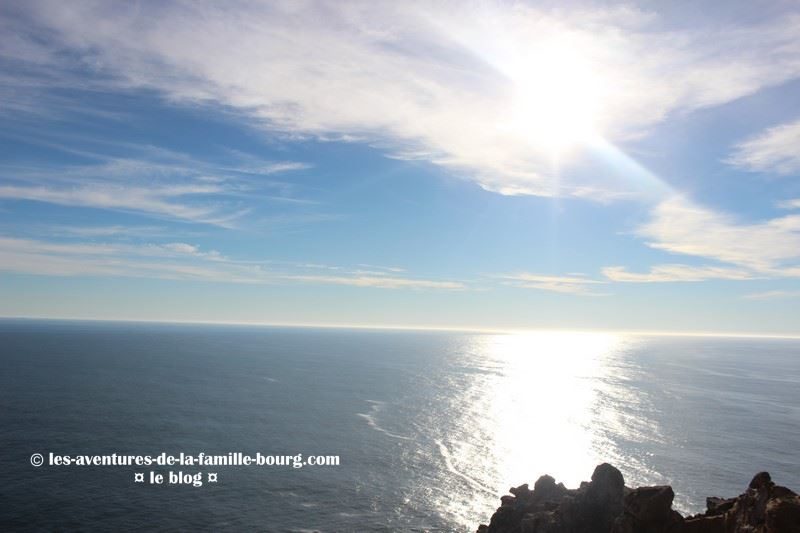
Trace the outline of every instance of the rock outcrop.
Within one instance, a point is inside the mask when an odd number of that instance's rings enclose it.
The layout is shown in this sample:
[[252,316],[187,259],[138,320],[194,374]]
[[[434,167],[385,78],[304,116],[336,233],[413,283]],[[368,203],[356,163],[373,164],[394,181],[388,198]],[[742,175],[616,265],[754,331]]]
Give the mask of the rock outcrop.
[[670,486],[655,486],[632,489],[625,486],[622,474],[614,467],[605,463],[596,467],[590,482],[583,482],[578,489],[568,489],[548,475],[539,477],[532,491],[527,484],[510,489],[511,495],[501,497],[501,505],[491,518],[490,524],[478,527],[478,533],[800,533],[800,496],[788,489],[774,484],[767,472],[756,474],[745,492],[738,497],[727,499],[712,497],[707,499],[706,513],[685,517],[672,508],[674,493]]

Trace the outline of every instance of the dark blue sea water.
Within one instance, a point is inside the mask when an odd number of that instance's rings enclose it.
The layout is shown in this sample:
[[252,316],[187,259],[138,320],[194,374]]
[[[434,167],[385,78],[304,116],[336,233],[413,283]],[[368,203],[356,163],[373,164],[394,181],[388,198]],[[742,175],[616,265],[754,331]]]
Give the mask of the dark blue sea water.
[[[678,337],[553,333],[511,335],[222,326],[0,320],[0,451],[0,530],[129,530],[142,529],[302,531],[471,531],[490,516],[506,489],[548,473],[572,487],[589,477],[595,464],[608,460],[622,469],[628,485],[669,482],[676,490],[676,507],[685,512],[701,510],[706,495],[732,496],[741,492],[755,472],[768,469],[778,483],[800,489],[800,340]],[[243,453],[340,455],[340,466],[303,468],[243,466],[197,467],[31,466],[30,455],[63,455]],[[167,472],[218,472],[218,482],[201,486],[134,483],[135,472]]]

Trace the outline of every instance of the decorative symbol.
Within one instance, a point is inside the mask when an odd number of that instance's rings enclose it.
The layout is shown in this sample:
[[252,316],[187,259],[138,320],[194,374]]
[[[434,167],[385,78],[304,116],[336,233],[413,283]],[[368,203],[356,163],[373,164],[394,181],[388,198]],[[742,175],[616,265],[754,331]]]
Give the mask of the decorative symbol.
[[208,476],[208,482],[211,483],[215,483],[218,481],[217,478],[218,474],[216,473],[209,473]]
[[135,483],[144,482],[144,473],[135,473]]

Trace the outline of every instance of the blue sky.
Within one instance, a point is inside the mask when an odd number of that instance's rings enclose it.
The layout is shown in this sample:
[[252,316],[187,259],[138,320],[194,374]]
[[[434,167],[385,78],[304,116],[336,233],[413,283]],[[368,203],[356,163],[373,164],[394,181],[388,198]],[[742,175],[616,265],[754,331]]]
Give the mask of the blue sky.
[[0,316],[500,329],[585,329],[800,334],[800,9],[787,2],[630,4],[624,3],[339,3],[28,2],[0,9]]

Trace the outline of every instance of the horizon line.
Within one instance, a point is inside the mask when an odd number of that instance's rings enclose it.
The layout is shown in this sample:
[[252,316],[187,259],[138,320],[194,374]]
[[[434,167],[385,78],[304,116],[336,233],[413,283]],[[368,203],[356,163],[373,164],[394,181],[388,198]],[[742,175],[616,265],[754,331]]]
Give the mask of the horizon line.
[[597,328],[501,328],[444,326],[360,324],[277,322],[213,321],[205,320],[161,320],[134,318],[88,318],[37,316],[0,316],[0,320],[45,320],[69,322],[101,322],[157,324],[197,325],[272,327],[318,329],[347,329],[370,330],[453,332],[483,334],[500,334],[513,335],[550,332],[556,333],[599,334],[654,336],[692,337],[788,339],[800,340],[800,333],[794,334],[783,333],[725,332],[634,330],[620,330]]

